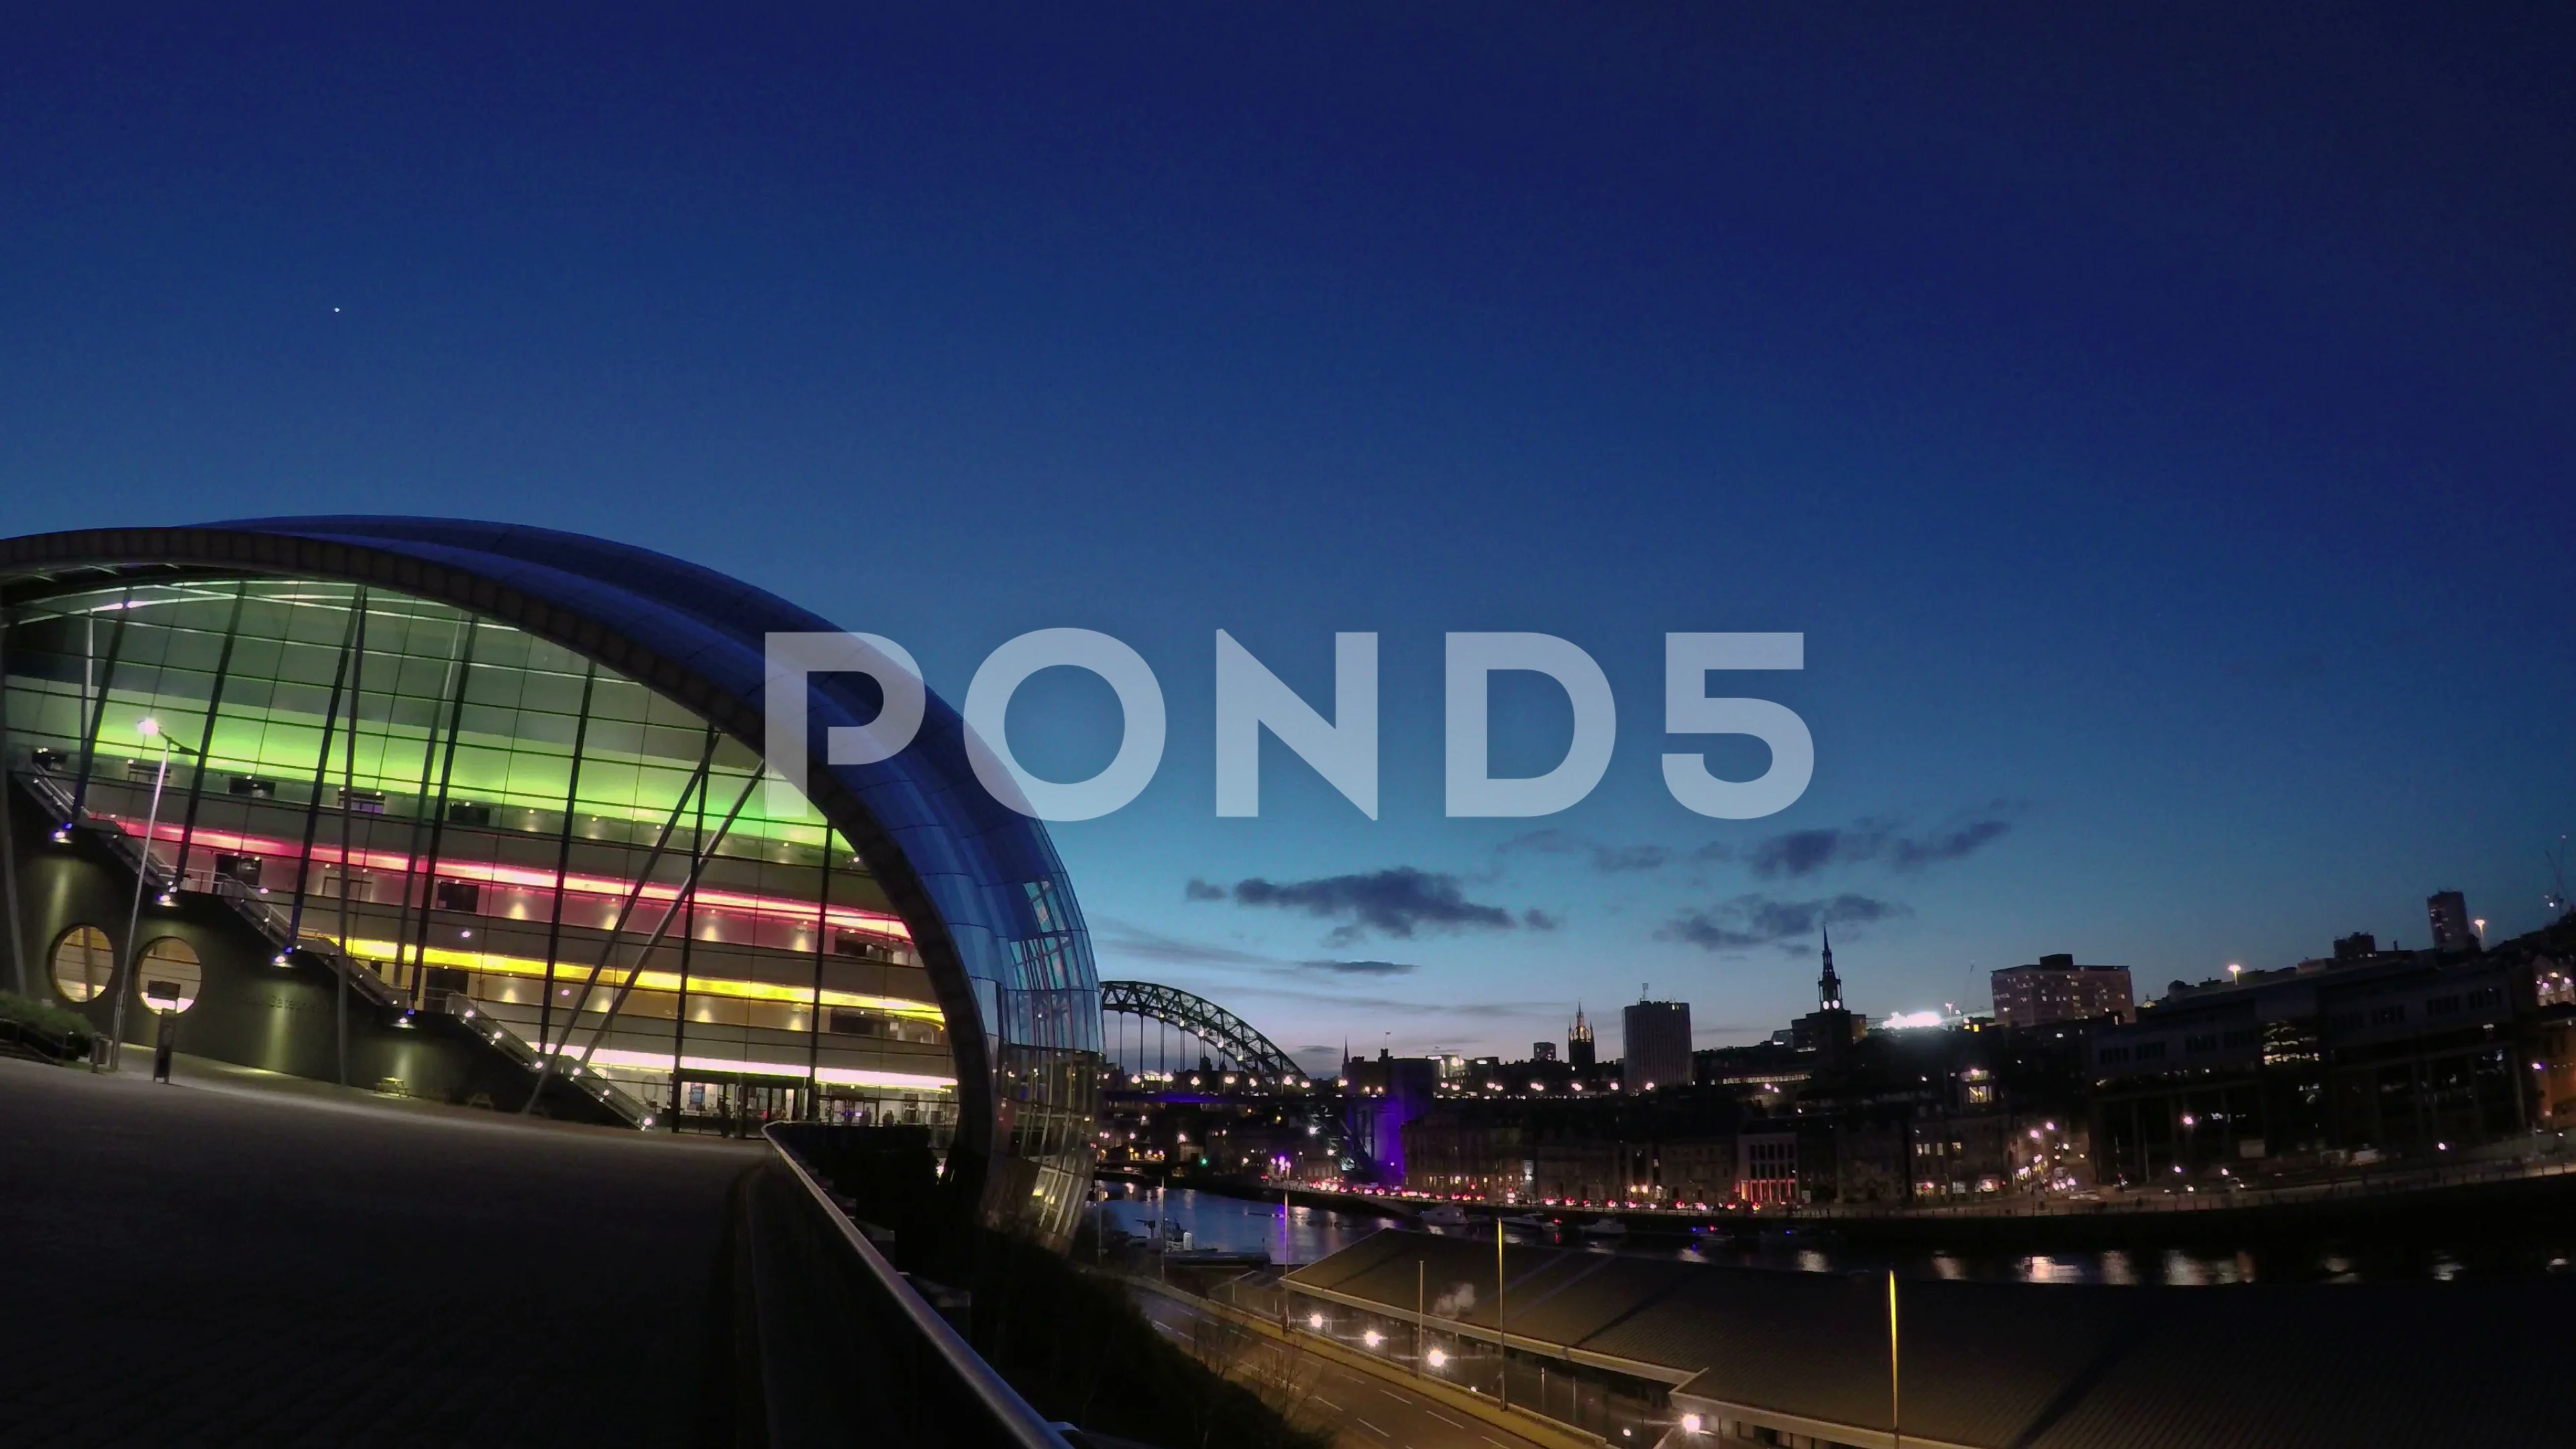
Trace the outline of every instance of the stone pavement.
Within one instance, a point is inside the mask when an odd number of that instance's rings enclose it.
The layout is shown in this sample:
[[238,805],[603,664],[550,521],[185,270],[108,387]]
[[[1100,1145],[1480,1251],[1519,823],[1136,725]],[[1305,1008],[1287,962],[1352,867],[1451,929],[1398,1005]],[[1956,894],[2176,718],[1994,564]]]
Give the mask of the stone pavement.
[[762,1152],[757,1145],[546,1123],[456,1109],[385,1106],[363,1095],[229,1073],[183,1073],[177,1086],[0,1058],[0,1445],[649,1445],[730,1442],[733,1374],[727,1224],[733,1186]]

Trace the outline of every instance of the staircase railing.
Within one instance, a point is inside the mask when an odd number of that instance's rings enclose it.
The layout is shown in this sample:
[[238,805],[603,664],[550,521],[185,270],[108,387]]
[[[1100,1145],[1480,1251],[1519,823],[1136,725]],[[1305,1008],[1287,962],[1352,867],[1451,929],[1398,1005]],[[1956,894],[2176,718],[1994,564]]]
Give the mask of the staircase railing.
[[[65,828],[81,827],[142,879],[145,892],[165,896],[181,890],[213,896],[262,936],[282,957],[288,952],[314,959],[340,975],[356,993],[378,1007],[410,1009],[410,996],[383,977],[370,964],[347,953],[333,937],[293,929],[293,915],[241,880],[207,867],[179,873],[163,863],[117,819],[84,810],[75,821],[73,793],[53,770],[36,765],[12,773]],[[435,1005],[470,1026],[494,1048],[533,1074],[541,1062],[537,1049],[465,994],[450,992],[437,995]],[[561,1079],[634,1127],[648,1127],[653,1122],[653,1110],[597,1073],[567,1066]]]
[[[447,1011],[486,1039],[491,1046],[531,1072],[536,1071],[540,1061],[539,1050],[482,1005],[459,993],[448,993],[441,1002]],[[654,1121],[654,1110],[592,1069],[586,1069],[571,1061],[563,1061],[554,1080],[566,1082],[637,1128],[651,1127]],[[558,1055],[569,1058],[569,1051]]]

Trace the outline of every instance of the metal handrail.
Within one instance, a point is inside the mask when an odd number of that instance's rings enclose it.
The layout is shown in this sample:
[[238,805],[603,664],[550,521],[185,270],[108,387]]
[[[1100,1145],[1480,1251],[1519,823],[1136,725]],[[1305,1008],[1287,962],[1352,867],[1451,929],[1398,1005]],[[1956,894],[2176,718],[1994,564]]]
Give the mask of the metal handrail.
[[777,1124],[762,1129],[769,1145],[837,1231],[842,1242],[874,1285],[895,1305],[912,1331],[926,1343],[955,1380],[983,1410],[987,1420],[1006,1442],[1028,1449],[1073,1449],[1072,1443],[1021,1397],[911,1285],[874,1246],[795,1155],[779,1140]]
[[[491,1045],[523,1067],[533,1070],[539,1064],[539,1050],[489,1010],[487,1006],[461,993],[447,993],[440,999],[444,1009],[483,1036]],[[553,1079],[571,1084],[639,1128],[649,1127],[654,1119],[652,1109],[593,1070],[577,1070],[568,1066],[564,1074]]]
[[85,809],[86,820],[71,821],[72,800],[57,777],[41,768],[19,774],[37,796],[68,824],[82,826],[99,839],[125,866],[141,875],[147,893],[186,891],[211,895],[221,901],[279,951],[313,956],[348,978],[360,993],[379,1006],[403,1005],[408,1000],[368,967],[348,956],[334,939],[307,932],[299,938],[291,928],[292,916],[260,897],[240,880],[210,869],[180,873],[163,863],[119,821]]
[[[292,917],[239,879],[207,867],[179,873],[163,863],[118,820],[84,809],[85,820],[73,820],[73,798],[53,772],[37,767],[15,773],[65,824],[83,826],[129,869],[142,876],[146,892],[187,891],[216,897],[279,951],[313,958],[341,975],[358,994],[380,1008],[408,1008],[410,997],[328,935],[294,931]],[[503,1053],[531,1070],[540,1063],[536,1050],[470,998],[455,993],[446,998],[450,1013],[469,1019]],[[593,1071],[569,1077],[580,1090],[634,1126],[649,1125],[652,1110]]]

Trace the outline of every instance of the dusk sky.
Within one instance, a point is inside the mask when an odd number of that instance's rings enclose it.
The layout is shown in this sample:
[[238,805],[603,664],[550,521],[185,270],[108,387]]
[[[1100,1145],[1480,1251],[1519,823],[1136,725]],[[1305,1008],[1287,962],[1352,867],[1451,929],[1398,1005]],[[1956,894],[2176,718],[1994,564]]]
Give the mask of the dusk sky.
[[[1986,1007],[1985,972],[2054,951],[2135,967],[2140,989],[2316,955],[2353,929],[2425,945],[2425,894],[2458,887],[2495,938],[2541,925],[2554,844],[2576,824],[2576,11],[2563,7],[1832,7],[1666,6],[523,8],[17,7],[0,35],[0,532],[345,511],[492,518],[593,533],[689,558],[906,645],[952,703],[994,646],[1040,627],[1103,629],[1148,658],[1169,701],[1170,741],[1154,784],[1123,812],[1051,828],[1091,921],[1102,976],[1162,980],[1223,1002],[1319,1067],[1336,1047],[1524,1053],[1584,1002],[1606,1026],[1639,990],[1689,1000],[1702,1044],[1756,1039],[1810,1006],[1823,918],[1856,1011]],[[1590,650],[1615,686],[1619,745],[1590,799],[1540,820],[1443,817],[1441,641],[1452,630],[1540,630]],[[1658,755],[1707,746],[1721,771],[1759,773],[1761,747],[1663,735],[1665,632],[1802,631],[1806,670],[1741,680],[1807,721],[1818,761],[1804,798],[1763,821],[1705,820],[1665,793]],[[1380,634],[1382,809],[1372,822],[1273,741],[1257,820],[1214,816],[1213,635],[1222,627],[1328,711],[1336,629]],[[1099,680],[1055,669],[1017,697],[1010,744],[1042,776],[1086,777],[1114,751],[1119,714]],[[1571,730],[1564,696],[1526,675],[1497,683],[1497,773],[1544,771]]]

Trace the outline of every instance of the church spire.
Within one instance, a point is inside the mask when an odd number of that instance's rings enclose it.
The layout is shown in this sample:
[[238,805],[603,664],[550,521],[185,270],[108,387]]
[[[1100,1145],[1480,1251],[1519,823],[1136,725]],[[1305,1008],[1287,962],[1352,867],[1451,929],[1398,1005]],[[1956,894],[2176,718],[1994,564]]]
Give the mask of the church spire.
[[1828,925],[1819,924],[1823,933],[1822,950],[1822,969],[1819,986],[1821,1008],[1828,1010],[1840,1009],[1842,1005],[1840,983],[1835,972]]

